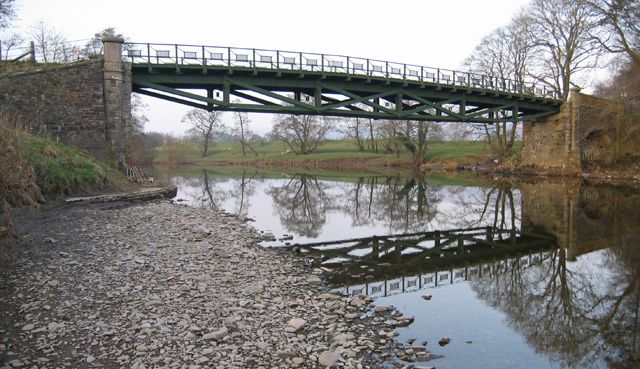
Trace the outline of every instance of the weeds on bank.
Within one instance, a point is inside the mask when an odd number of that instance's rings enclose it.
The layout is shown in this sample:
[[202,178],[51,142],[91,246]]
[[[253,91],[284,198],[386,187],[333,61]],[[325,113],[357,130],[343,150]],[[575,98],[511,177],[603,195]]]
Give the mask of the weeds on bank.
[[35,187],[35,170],[29,165],[27,157],[28,148],[24,140],[24,132],[20,123],[5,112],[0,112],[0,216],[0,260],[9,259],[10,251],[16,241],[13,224],[10,213],[10,207],[29,205],[29,206],[37,207]]

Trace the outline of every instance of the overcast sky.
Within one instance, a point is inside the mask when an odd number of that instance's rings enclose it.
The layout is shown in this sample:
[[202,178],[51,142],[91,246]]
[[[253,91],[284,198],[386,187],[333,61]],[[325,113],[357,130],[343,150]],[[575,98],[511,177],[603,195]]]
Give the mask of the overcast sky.
[[[407,1],[341,0],[307,1],[301,0],[273,1],[209,1],[85,0],[16,0],[17,19],[13,24],[23,29],[41,19],[53,26],[71,40],[85,40],[105,28],[112,27],[134,42],[181,43],[287,50],[346,55],[452,69],[458,68],[484,35],[509,22],[512,16],[526,4],[529,0],[487,0]],[[144,96],[144,100],[148,105],[147,115],[150,120],[145,130],[182,134],[189,126],[180,122],[188,107]],[[271,114],[251,114],[252,128],[261,135],[270,130]],[[231,122],[231,113],[226,113],[225,119]]]

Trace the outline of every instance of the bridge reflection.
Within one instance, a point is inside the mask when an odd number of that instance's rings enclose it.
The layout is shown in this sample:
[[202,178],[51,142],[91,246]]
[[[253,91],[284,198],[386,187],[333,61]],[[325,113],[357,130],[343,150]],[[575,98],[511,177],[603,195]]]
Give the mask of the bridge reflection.
[[491,278],[507,272],[512,269],[525,269],[534,265],[540,265],[555,255],[550,251],[542,251],[523,256],[500,259],[495,261],[473,264],[464,267],[406,276],[384,280],[344,286],[336,289],[346,295],[353,296],[364,294],[375,298],[416,291],[423,289],[442,287],[447,285],[484,278]]
[[523,232],[515,229],[500,229],[492,227],[477,227],[472,228],[369,237],[364,238],[294,245],[293,249],[315,259],[323,267],[331,269],[326,278],[336,286],[341,286],[346,293],[353,294],[363,293],[374,296],[385,296],[396,293],[409,291],[490,276],[513,267],[524,267],[537,263],[546,258],[544,252],[555,248],[555,241],[553,237]]

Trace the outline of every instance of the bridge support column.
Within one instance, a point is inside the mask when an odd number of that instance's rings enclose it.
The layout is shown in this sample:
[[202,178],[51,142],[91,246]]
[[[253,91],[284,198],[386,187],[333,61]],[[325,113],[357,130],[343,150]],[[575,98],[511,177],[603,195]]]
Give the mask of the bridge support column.
[[579,121],[580,101],[579,89],[572,89],[570,100],[563,104],[559,113],[535,122],[528,121],[524,123],[523,135],[522,164],[524,170],[533,172],[546,171],[562,174],[575,174],[581,171],[580,152],[577,142],[577,126]]
[[106,137],[110,147],[111,162],[121,162],[125,160],[128,149],[128,134],[131,130],[131,75],[130,66],[123,62],[122,57],[122,48],[124,40],[118,37],[103,37],[103,94],[105,114],[106,130]]

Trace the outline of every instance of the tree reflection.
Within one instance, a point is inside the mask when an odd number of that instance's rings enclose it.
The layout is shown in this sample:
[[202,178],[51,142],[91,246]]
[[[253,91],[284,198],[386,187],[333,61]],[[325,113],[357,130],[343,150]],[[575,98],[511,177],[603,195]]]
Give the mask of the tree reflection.
[[179,178],[181,179],[176,178],[175,180],[180,188],[183,188],[186,196],[191,199],[193,207],[206,208],[216,211],[220,209],[220,204],[227,199],[230,194],[218,185],[219,179],[215,178],[211,178],[208,171],[204,169],[201,172],[201,176],[194,176]]
[[[536,351],[546,353],[552,361],[568,368],[583,368],[598,367],[602,359],[611,368],[624,368],[637,367],[639,363],[640,259],[640,223],[638,213],[640,196],[626,196],[611,188],[590,189],[584,193],[596,194],[598,201],[580,201],[581,206],[566,226],[575,227],[577,235],[592,234],[586,230],[581,234],[581,226],[590,228],[597,227],[599,222],[607,225],[605,234],[599,234],[597,239],[578,238],[579,248],[590,253],[579,257],[574,261],[568,260],[566,249],[555,249],[542,264],[525,269],[516,265],[488,278],[471,282],[472,286],[481,298],[507,314],[509,324],[523,335]],[[545,211],[541,208],[529,211]],[[561,204],[562,199],[554,199]]]
[[[456,205],[447,212],[447,218],[455,228],[468,228],[482,226],[490,226],[496,229],[505,230],[516,230],[519,226],[521,222],[519,201],[514,193],[513,185],[509,182],[497,182],[491,187],[479,187],[470,194],[466,191],[455,191],[451,196],[451,201]],[[502,240],[505,237],[506,233],[498,233],[497,237]]]
[[308,237],[317,237],[326,222],[326,212],[334,206],[334,200],[326,194],[329,184],[319,181],[313,176],[305,174],[297,174],[284,185],[280,187],[272,185],[266,192],[272,196],[275,207],[275,211],[278,215],[282,224],[290,231]]
[[351,226],[360,226],[370,224],[373,222],[372,214],[376,205],[377,192],[379,177],[373,176],[371,177],[358,177],[355,184],[346,186],[345,191],[345,200],[342,209],[345,213],[349,214],[352,221]]
[[241,177],[237,186],[234,186],[231,195],[234,199],[234,213],[240,217],[245,218],[248,216],[248,211],[250,204],[250,199],[255,191],[255,186],[253,182],[254,179],[257,174],[257,171],[253,171],[252,175],[248,175],[246,170],[243,170]]

